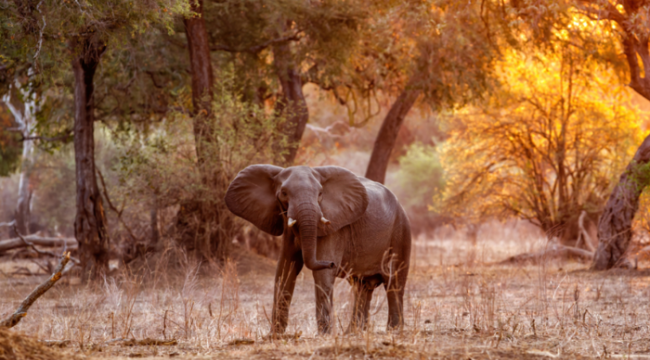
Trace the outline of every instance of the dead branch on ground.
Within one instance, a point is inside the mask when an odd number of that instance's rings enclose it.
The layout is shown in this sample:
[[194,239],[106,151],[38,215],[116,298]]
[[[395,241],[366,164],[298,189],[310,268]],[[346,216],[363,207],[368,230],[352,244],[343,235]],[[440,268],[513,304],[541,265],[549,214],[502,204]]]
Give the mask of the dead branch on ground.
[[51,277],[32,291],[23,301],[19,307],[14,313],[4,320],[0,322],[0,327],[5,327],[9,328],[13,327],[20,322],[21,319],[27,315],[28,309],[32,306],[34,302],[52,287],[62,276],[63,271],[70,260],[70,253],[66,252],[62,257],[57,267]]
[[122,346],[173,346],[178,344],[177,340],[173,339],[167,340],[162,340],[147,338],[142,340],[130,339],[123,343],[122,342]]
[[527,262],[538,263],[549,259],[574,256],[590,261],[593,259],[594,253],[589,251],[569,246],[565,246],[557,244],[553,244],[542,250],[536,252],[519,254],[508,258],[498,263],[501,264],[516,263]]
[[0,223],[0,228],[3,227],[9,227],[14,225],[15,223],[15,219],[14,221],[2,223]]
[[[44,251],[37,248],[36,247],[33,243],[23,237],[18,230],[17,226],[14,223],[13,227],[14,231],[18,237],[22,240],[24,244],[32,249],[37,253],[41,255],[50,256],[56,258],[60,256],[50,251]],[[70,257],[70,261],[71,259],[76,265],[80,264],[79,260],[73,257]],[[63,253],[65,253],[67,249],[66,243],[64,240],[63,245],[64,245],[64,249]]]
[[[64,246],[70,249],[76,249],[78,245],[76,240],[72,238],[65,238],[43,237],[36,236],[32,235],[22,237],[33,245],[48,247]],[[17,248],[28,247],[28,245],[19,237],[1,241],[0,242],[0,253]]]

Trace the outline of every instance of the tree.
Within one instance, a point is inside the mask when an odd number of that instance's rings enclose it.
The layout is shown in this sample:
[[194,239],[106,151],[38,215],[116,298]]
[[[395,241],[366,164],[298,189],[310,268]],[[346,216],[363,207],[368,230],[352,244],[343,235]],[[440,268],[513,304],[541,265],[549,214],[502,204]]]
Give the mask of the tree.
[[299,144],[303,134],[309,118],[309,114],[303,90],[303,81],[300,73],[299,68],[295,62],[289,42],[283,42],[274,45],[273,49],[274,65],[282,91],[282,95],[278,100],[277,111],[288,115],[286,121],[280,125],[280,133],[285,137],[287,142],[286,149],[282,149],[282,146],[277,146],[278,150],[278,157],[275,162],[279,165],[285,167],[293,165],[298,149]]
[[18,130],[22,137],[21,173],[19,182],[18,197],[14,218],[16,228],[20,234],[26,235],[29,234],[29,225],[32,191],[30,184],[30,180],[34,159],[34,144],[31,139],[36,123],[36,114],[39,110],[36,89],[33,88],[33,83],[22,84],[16,78],[13,84],[9,85],[9,90],[3,98],[3,100],[13,115],[15,123],[18,124],[17,132]]
[[496,44],[491,41],[489,31],[485,29],[481,20],[482,10],[479,4],[470,2],[433,1],[407,7],[407,13],[397,17],[395,27],[403,31],[406,41],[415,43],[415,56],[406,59],[410,73],[399,95],[391,107],[383,122],[376,139],[365,176],[369,179],[383,183],[390,156],[396,141],[399,130],[407,114],[422,94],[434,109],[455,108],[481,96],[489,87],[493,61],[497,55]]
[[244,95],[243,100],[260,105],[270,105],[283,122],[278,124],[278,137],[275,141],[276,165],[291,166],[294,162],[300,141],[309,118],[309,113],[303,92],[303,86],[310,82],[330,91],[334,89],[333,83],[339,81],[345,76],[344,72],[354,66],[348,61],[361,37],[363,24],[367,16],[357,1],[329,2],[307,2],[300,0],[281,1],[269,0],[259,0],[209,2],[204,9],[210,36],[210,48],[214,50],[219,66],[234,65],[237,75],[237,81]]
[[[618,183],[612,192],[599,221],[598,231],[599,245],[591,268],[597,270],[609,269],[619,263],[628,247],[632,236],[632,224],[639,205],[639,198],[644,188],[650,185],[650,177],[647,169],[650,165],[650,134],[640,145],[634,157],[621,175]],[[576,4],[579,11],[596,21],[608,22],[615,29],[618,41],[622,48],[627,63],[629,74],[629,86],[635,91],[646,99],[650,101],[650,77],[644,75],[650,66],[650,51],[648,46],[650,37],[650,20],[648,13],[650,6],[650,2],[642,0],[627,0],[615,5],[608,1],[594,2],[581,1]]]
[[[630,87],[644,98],[650,100],[650,78],[644,75],[644,68],[650,67],[649,32],[649,19],[647,15],[650,3],[645,0],[603,1],[569,0],[525,0],[513,2],[507,5],[495,5],[494,8],[504,9],[501,13],[508,14],[511,23],[518,23],[531,32],[533,38],[551,47],[558,42],[568,42],[583,50],[585,56],[595,58],[608,64],[621,73],[621,80],[626,77]],[[650,139],[645,139],[637,150],[637,154],[620,176],[619,183],[612,192],[599,221],[598,231],[599,245],[591,268],[597,270],[609,269],[619,263],[629,244],[632,234],[632,223],[638,207],[639,196],[650,183],[649,177],[637,175],[650,160]],[[584,36],[575,38],[566,34],[576,35],[576,29],[584,28],[585,20],[577,21],[578,16],[586,16],[591,24],[597,24],[599,38],[586,45]]]
[[637,113],[629,107],[630,98],[624,87],[611,87],[617,80],[616,75],[603,64],[587,58],[572,46],[567,44],[547,52],[536,51],[528,56],[510,49],[499,67],[500,80],[505,87],[494,94],[478,109],[470,109],[456,116],[456,129],[443,150],[445,166],[449,169],[447,188],[444,197],[446,211],[481,219],[492,216],[504,218],[514,216],[528,220],[552,236],[560,236],[571,218],[583,211],[600,209],[607,195],[611,191],[613,174],[620,170],[633,151],[631,145],[640,135],[640,119]]
[[94,124],[95,118],[94,77],[102,55],[106,49],[106,45],[103,39],[93,35],[81,37],[73,37],[69,40],[71,50],[76,53],[72,60],[72,67],[74,75],[74,140],[76,171],[77,195],[75,226],[75,237],[79,244],[80,259],[83,265],[83,277],[92,278],[97,278],[108,272],[108,255],[109,245],[108,228],[102,197],[97,184],[95,161]]
[[[118,36],[111,38],[121,31],[134,34],[144,31],[149,23],[169,19],[166,14],[168,8],[177,12],[184,12],[183,2],[159,2],[154,6],[147,4],[136,5],[127,1],[100,3],[81,1],[71,4],[52,1],[28,1],[11,4],[7,10],[9,18],[16,25],[3,29],[11,39],[6,67],[19,74],[25,66],[33,69],[36,78],[45,83],[55,84],[71,72],[73,77],[72,85],[74,96],[73,102],[77,197],[77,213],[75,221],[75,236],[79,244],[80,258],[82,262],[82,273],[84,278],[98,278],[108,270],[108,233],[102,198],[97,185],[94,157],[94,130],[95,112],[94,79],[102,55],[106,50],[110,39],[117,40]],[[72,71],[66,73],[60,65],[61,61],[70,61]]]

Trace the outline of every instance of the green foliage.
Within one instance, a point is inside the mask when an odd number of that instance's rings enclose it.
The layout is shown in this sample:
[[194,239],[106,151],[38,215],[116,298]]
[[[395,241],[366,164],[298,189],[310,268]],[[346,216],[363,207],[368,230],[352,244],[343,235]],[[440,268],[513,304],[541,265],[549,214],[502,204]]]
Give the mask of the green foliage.
[[[207,164],[200,167],[196,166],[196,155],[193,132],[190,121],[184,113],[177,113],[155,131],[145,136],[135,131],[119,133],[119,160],[115,166],[120,175],[120,197],[129,202],[149,203],[154,197],[159,199],[162,207],[177,205],[185,201],[196,199],[223,207],[222,200],[230,182],[240,170],[249,165],[257,163],[268,163],[272,160],[274,139],[278,137],[277,126],[283,119],[257,105],[242,101],[241,93],[235,86],[235,75],[230,71],[225,71],[221,74],[215,93],[214,108],[219,110],[215,112],[212,138],[216,140],[210,144],[204,144]],[[206,186],[202,180],[202,169],[207,169],[213,182]]]
[[5,129],[13,126],[14,123],[9,110],[4,107],[0,106],[0,177],[8,176],[18,169],[22,151],[22,145],[20,141],[20,137],[17,133],[6,131]]
[[17,134],[0,130],[0,177],[8,176],[16,171],[20,163],[22,148]]
[[434,196],[444,190],[445,184],[443,169],[435,146],[418,143],[414,143],[410,145],[406,155],[399,158],[400,169],[397,173],[397,180],[400,187],[406,194],[406,198],[402,205],[409,207],[412,206],[418,206],[424,204],[430,204]]
[[[0,95],[6,92],[18,80],[24,84],[29,83],[30,91],[37,93],[42,100],[40,106],[42,110],[37,116],[39,135],[51,137],[67,134],[71,131],[73,88],[71,59],[86,50],[80,46],[84,39],[91,39],[107,46],[109,62],[100,67],[96,79],[109,79],[103,85],[100,80],[95,83],[95,101],[100,111],[98,119],[124,121],[136,113],[146,118],[151,117],[153,110],[165,107],[151,100],[160,98],[160,91],[147,91],[158,88],[150,84],[144,91],[151,96],[133,96],[135,92],[128,94],[135,76],[148,77],[151,70],[144,64],[138,67],[136,63],[144,57],[138,53],[150,53],[151,48],[144,45],[147,41],[160,49],[165,48],[152,41],[151,32],[162,29],[168,32],[172,30],[174,19],[180,16],[191,16],[188,0],[133,1],[129,0],[94,0],[56,1],[45,0],[37,2],[31,1],[10,2],[3,6],[0,18],[0,36],[3,40],[0,46]],[[120,49],[130,44],[131,54],[120,57]],[[146,39],[133,45],[140,38]],[[158,59],[167,59],[165,55]],[[118,96],[108,96],[114,93]]]
[[650,163],[638,164],[634,159],[627,168],[626,172],[628,183],[633,189],[633,192],[641,194],[644,190],[650,183]]
[[300,72],[305,82],[314,82],[325,87],[331,86],[334,81],[341,78],[343,72],[352,66],[349,61],[350,55],[360,40],[359,30],[368,14],[362,8],[362,4],[355,0],[307,2],[299,0],[244,0],[228,0],[216,2],[205,2],[204,12],[211,48],[215,49],[214,56],[216,67],[234,66],[237,86],[241,88],[243,101],[254,101],[260,104],[268,99],[275,100],[280,91],[274,60],[272,56],[274,46],[290,44],[293,69]]

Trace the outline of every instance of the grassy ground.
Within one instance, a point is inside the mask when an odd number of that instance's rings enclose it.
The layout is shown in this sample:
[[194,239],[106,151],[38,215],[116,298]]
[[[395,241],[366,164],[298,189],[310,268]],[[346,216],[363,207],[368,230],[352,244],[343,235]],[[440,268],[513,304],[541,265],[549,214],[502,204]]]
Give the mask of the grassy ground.
[[[139,357],[165,358],[284,359],[420,359],[433,358],[454,359],[539,358],[650,357],[650,338],[648,301],[650,272],[640,264],[640,270],[619,270],[595,274],[586,270],[588,265],[574,262],[548,262],[544,265],[496,265],[498,261],[517,253],[538,249],[544,242],[535,238],[518,239],[515,235],[501,232],[497,236],[480,238],[478,244],[456,239],[418,239],[415,244],[405,302],[406,328],[399,332],[386,332],[387,308],[383,287],[376,290],[371,309],[371,325],[367,331],[352,335],[342,334],[351,313],[352,297],[347,281],[338,281],[335,290],[335,329],[331,335],[318,336],[316,332],[313,280],[308,270],[300,275],[291,309],[288,336],[275,340],[264,340],[269,328],[273,289],[273,262],[247,254],[221,270],[205,264],[197,272],[197,266],[172,257],[147,262],[148,271],[123,272],[96,285],[83,286],[75,278],[64,279],[39,300],[13,332],[21,332],[43,340],[68,340],[64,352],[83,356],[113,359]],[[35,268],[33,264],[22,261],[0,262],[0,316],[15,310],[21,299],[45,277],[8,275],[19,266]],[[111,339],[168,340],[172,345],[132,345]]]

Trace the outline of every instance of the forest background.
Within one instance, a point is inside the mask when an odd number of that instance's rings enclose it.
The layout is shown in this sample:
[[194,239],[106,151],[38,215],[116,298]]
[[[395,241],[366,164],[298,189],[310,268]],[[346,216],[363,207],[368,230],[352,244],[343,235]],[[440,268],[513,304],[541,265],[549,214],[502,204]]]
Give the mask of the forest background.
[[650,4],[644,1],[356,1],[249,0],[245,1],[85,1],[4,1],[0,7],[0,222],[0,240],[29,235],[36,240],[57,244],[59,237],[76,239],[81,277],[95,280],[108,272],[111,259],[123,264],[173,246],[204,260],[220,262],[228,257],[234,241],[271,258],[277,254],[278,243],[228,212],[222,200],[229,183],[242,168],[255,163],[320,166],[337,164],[388,186],[398,195],[418,235],[462,227],[475,242],[482,222],[524,220],[573,253],[593,260],[595,270],[630,265],[629,254],[639,250],[650,228],[650,198],[645,190],[650,180],[649,102],[650,82],[644,71],[649,66]]

